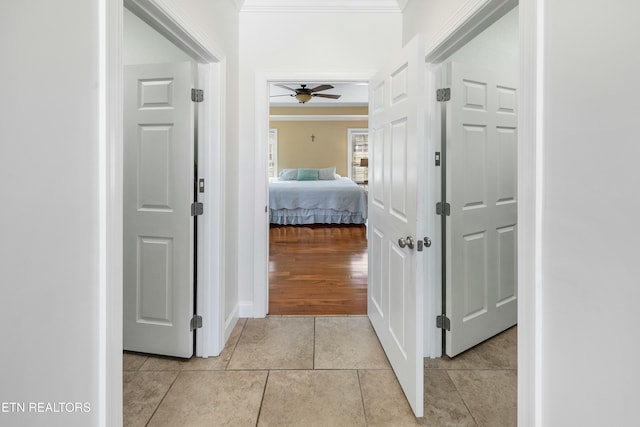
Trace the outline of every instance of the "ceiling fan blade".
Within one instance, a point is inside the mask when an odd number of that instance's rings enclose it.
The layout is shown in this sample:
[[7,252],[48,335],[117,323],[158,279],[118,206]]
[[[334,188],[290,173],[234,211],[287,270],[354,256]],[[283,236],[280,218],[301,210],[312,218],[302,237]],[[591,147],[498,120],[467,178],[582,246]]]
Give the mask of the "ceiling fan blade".
[[324,94],[315,94],[315,93],[311,95],[315,97],[331,98],[332,99],[339,99],[341,96],[342,95]]
[[291,91],[293,92],[297,92],[296,90],[282,84],[274,84],[274,86],[280,87]]
[[309,92],[312,93],[326,90],[334,88],[332,85],[324,84],[322,85],[320,85],[312,89],[309,89]]
[[295,96],[292,94],[282,94],[278,95],[270,95],[270,97],[281,97],[286,96],[291,97]]

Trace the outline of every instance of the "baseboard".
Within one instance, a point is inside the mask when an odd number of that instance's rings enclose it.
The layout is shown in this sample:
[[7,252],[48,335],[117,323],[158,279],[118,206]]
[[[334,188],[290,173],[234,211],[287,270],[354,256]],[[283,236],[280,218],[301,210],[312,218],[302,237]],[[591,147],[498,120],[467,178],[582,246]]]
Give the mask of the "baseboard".
[[238,315],[239,318],[253,318],[254,316],[254,305],[253,301],[241,301],[238,305],[239,310]]
[[230,336],[239,318],[239,305],[236,305],[232,310],[225,320],[224,333],[224,343],[226,343]]

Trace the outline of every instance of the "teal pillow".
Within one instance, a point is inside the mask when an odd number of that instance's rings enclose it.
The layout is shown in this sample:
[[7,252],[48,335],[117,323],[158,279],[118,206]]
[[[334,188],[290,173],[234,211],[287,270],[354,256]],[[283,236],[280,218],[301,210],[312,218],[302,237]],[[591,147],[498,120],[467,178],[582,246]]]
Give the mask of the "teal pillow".
[[318,180],[319,176],[319,172],[318,169],[300,168],[298,171],[297,180],[300,181],[307,181]]

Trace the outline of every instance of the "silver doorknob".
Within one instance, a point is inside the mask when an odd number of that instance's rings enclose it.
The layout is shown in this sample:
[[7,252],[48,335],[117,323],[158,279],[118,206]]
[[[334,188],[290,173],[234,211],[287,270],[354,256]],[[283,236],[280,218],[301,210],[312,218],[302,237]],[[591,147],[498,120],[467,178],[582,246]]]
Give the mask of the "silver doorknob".
[[415,245],[415,241],[414,240],[411,236],[407,236],[406,241],[407,241],[407,245],[409,248],[410,249],[414,249]]
[[407,241],[403,238],[399,238],[398,241],[398,245],[401,247],[399,248],[403,248],[407,246]]

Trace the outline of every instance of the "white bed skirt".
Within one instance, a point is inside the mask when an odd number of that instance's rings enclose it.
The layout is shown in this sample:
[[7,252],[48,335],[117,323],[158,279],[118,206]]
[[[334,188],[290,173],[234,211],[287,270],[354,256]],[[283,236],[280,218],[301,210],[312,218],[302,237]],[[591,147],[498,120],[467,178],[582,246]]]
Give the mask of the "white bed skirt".
[[330,209],[282,209],[278,210],[270,209],[270,223],[281,225],[292,225],[313,224],[317,223],[322,224],[366,224],[366,218],[362,213],[358,213],[346,211],[338,211]]

